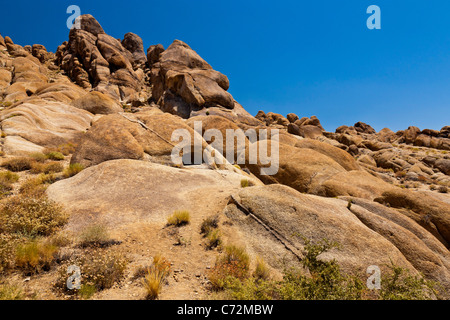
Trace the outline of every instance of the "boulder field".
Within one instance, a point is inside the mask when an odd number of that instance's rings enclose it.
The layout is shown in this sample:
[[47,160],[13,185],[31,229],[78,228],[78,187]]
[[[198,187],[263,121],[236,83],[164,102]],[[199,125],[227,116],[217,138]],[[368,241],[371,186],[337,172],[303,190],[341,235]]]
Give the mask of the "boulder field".
[[[218,214],[224,240],[244,246],[252,258],[262,257],[274,273],[281,274],[286,265],[297,265],[304,257],[304,237],[316,242],[325,239],[339,243],[340,247],[322,255],[323,260],[335,259],[343,269],[364,279],[368,266],[377,265],[385,272],[391,262],[441,284],[445,293],[450,291],[450,126],[436,130],[411,127],[396,133],[387,128],[378,132],[368,124],[361,122],[328,133],[315,115],[280,114],[260,111],[253,117],[228,91],[230,84],[227,76],[215,70],[186,43],[176,39],[166,50],[161,44],[151,45],[145,53],[142,38],[131,32],[118,39],[108,35],[97,20],[89,14],[80,17],[80,30],[72,29],[68,38],[53,54],[41,45],[23,47],[0,35],[0,116],[2,161],[34,155],[71,146],[65,154],[66,165],[80,165],[84,170],[74,176],[57,179],[46,189],[48,198],[62,205],[70,216],[65,231],[76,233],[93,224],[103,223],[133,255],[135,264],[148,260],[156,251],[166,253],[180,269],[180,263],[191,273],[183,280],[176,281],[163,298],[192,299],[192,286],[206,286],[197,282],[196,270],[202,274],[212,266],[216,255],[212,252],[205,252],[199,230],[202,220]],[[195,147],[194,138],[199,139],[200,150],[214,155],[213,160],[191,165],[173,163],[171,154],[178,141],[172,140],[173,132],[182,129],[193,138],[183,159],[192,158]],[[183,252],[174,248],[166,229],[167,216],[178,210],[189,210],[192,220],[181,236],[191,239],[191,245]],[[227,155],[225,141],[218,152],[213,141],[203,135],[214,128],[225,137],[228,129],[236,132],[243,143]],[[250,150],[260,150],[263,144],[275,151],[275,142],[278,146],[278,170],[272,175],[261,174],[269,165],[260,157],[250,162]],[[100,298],[130,298],[129,293],[116,288],[106,292]],[[257,141],[244,134],[248,129],[256,133]],[[195,132],[195,122],[201,122],[201,132]],[[224,161],[216,164],[218,157]]]

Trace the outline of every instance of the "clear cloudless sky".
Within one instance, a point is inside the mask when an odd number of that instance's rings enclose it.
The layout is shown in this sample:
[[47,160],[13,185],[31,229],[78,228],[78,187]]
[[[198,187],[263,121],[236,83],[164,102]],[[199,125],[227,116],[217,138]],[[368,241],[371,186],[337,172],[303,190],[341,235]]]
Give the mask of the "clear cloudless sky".
[[[79,5],[82,14],[89,13],[97,19],[108,34],[121,39],[126,32],[134,32],[143,38],[145,47],[160,43],[167,47],[175,38],[186,42],[217,70],[227,75],[230,81],[230,92],[253,116],[260,110],[286,114],[294,111],[299,117],[317,115],[327,130],[334,131],[339,125],[352,125],[358,121],[366,122],[378,130],[388,127],[395,131],[415,125],[422,129],[437,129],[450,124],[450,0],[316,0],[270,1],[238,0],[216,1],[210,0],[84,1],[72,0],[22,1],[1,1],[0,34],[9,36],[17,43],[22,45],[38,43],[46,46],[49,51],[56,51],[58,45],[68,39],[67,19],[71,15],[66,13],[68,5]],[[378,5],[381,9],[381,30],[369,30],[366,26],[369,5]]]

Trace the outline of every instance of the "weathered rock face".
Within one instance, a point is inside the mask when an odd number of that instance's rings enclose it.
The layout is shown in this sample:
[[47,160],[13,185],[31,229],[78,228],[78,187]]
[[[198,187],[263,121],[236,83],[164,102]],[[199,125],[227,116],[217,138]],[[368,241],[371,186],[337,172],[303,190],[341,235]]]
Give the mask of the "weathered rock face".
[[[172,151],[177,143],[172,141],[172,133],[178,129],[185,129],[194,138],[194,131],[179,118],[175,116],[154,109],[146,112],[140,112],[133,114],[122,114],[110,115],[102,117],[95,122],[88,132],[84,135],[72,157],[71,163],[79,163],[87,167],[99,164],[106,161],[120,159],[150,160],[154,162],[168,164],[172,163],[171,157]],[[207,144],[202,140],[200,140],[200,146],[203,150]],[[191,144],[191,153],[195,145],[192,137]]]
[[99,92],[94,91],[87,94],[82,97],[77,99],[72,102],[72,105],[80,109],[86,110],[93,114],[111,114],[116,113],[124,111],[123,110],[122,106],[115,100],[108,96]]
[[213,68],[185,43],[176,39],[162,54],[159,46],[149,48],[148,55],[149,62],[152,66],[151,74],[152,92],[152,100],[158,103],[161,107],[163,111],[178,115],[184,118],[188,118],[192,112],[207,108],[216,108],[233,109],[235,105],[234,99],[227,91],[229,87],[229,82],[226,76],[212,69]]
[[83,15],[79,17],[81,29],[72,29],[69,35],[69,41],[61,45],[56,52],[57,62],[75,83],[86,89],[94,88],[98,91],[111,95],[113,98],[127,102],[140,101],[147,99],[146,93],[142,91],[144,76],[143,71],[139,69],[134,70],[133,66],[139,68],[143,64],[142,57],[143,52],[142,41],[138,36],[128,33],[123,42],[127,47],[133,50],[132,53],[124,47],[120,41],[106,34],[98,22],[91,15]]
[[147,57],[144,52],[143,42],[141,38],[137,35],[133,33],[126,33],[122,42],[123,47],[129,51],[132,55],[133,59],[133,65],[135,68],[140,66],[142,69],[147,61]]
[[336,259],[345,270],[364,276],[368,266],[374,264],[383,268],[390,263],[390,259],[411,270],[423,273],[429,278],[440,281],[446,288],[450,288],[450,256],[447,249],[430,234],[410,219],[395,211],[365,200],[355,202],[349,211],[347,207],[347,200],[329,199],[299,193],[285,186],[274,185],[269,186],[246,188],[227,206],[226,213],[243,231],[242,236],[251,247],[271,263],[276,264],[276,259],[280,256],[302,255],[303,249],[302,236],[317,242],[324,238],[338,242],[342,247],[338,250],[333,250],[323,255],[322,259]]

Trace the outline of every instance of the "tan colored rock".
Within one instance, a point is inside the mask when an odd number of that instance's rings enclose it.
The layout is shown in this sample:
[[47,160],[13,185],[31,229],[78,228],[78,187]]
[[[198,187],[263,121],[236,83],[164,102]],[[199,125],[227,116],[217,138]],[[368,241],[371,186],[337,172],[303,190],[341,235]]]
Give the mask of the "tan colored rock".
[[349,154],[341,149],[337,148],[325,143],[318,141],[310,139],[304,139],[300,141],[295,145],[298,148],[306,148],[314,150],[318,152],[331,158],[342,166],[345,170],[349,171],[354,170],[358,170],[360,169],[354,158]]
[[72,105],[80,109],[86,110],[93,114],[112,114],[120,112],[124,112],[122,106],[115,100],[108,96],[104,94],[99,92],[93,91],[73,101]]
[[410,192],[397,188],[385,192],[379,197],[375,201],[382,203],[386,203],[395,208],[404,208],[413,211],[430,224],[435,225],[439,233],[442,237],[446,246],[450,243],[450,208],[448,204],[431,197],[427,193],[419,192]]
[[366,278],[366,269],[371,265],[377,265],[384,269],[390,262],[390,258],[395,263],[416,272],[414,268],[397,248],[389,241],[366,226],[353,214],[347,208],[347,201],[337,200],[302,194],[288,187],[279,185],[244,188],[235,199],[246,212],[239,209],[234,203],[230,203],[226,210],[226,214],[234,224],[238,225],[242,232],[239,236],[244,238],[245,243],[270,264],[276,265],[278,257],[292,257],[296,254],[301,257],[304,246],[302,236],[316,243],[324,239],[340,243],[341,248],[322,255],[322,260],[335,259],[344,270]]
[[[71,163],[79,163],[87,167],[99,164],[106,161],[120,159],[133,159],[140,160],[149,157],[153,161],[165,163],[172,163],[171,158],[172,151],[178,142],[171,142],[173,132],[177,129],[185,129],[190,133],[192,138],[194,135],[193,130],[188,126],[178,117],[166,113],[160,114],[142,112],[140,113],[122,115],[118,114],[104,116],[96,121],[80,142],[75,152],[72,157]],[[141,121],[148,129],[136,122]],[[202,140],[202,149],[207,144]],[[192,147],[194,142],[192,139]]]
[[86,130],[89,126],[92,115],[86,111],[58,102],[51,102],[37,99],[32,103],[24,103],[12,108],[7,109],[0,112],[0,120],[2,124],[2,130],[9,136],[19,136],[28,141],[40,146],[47,147],[52,147],[76,140],[80,133]]

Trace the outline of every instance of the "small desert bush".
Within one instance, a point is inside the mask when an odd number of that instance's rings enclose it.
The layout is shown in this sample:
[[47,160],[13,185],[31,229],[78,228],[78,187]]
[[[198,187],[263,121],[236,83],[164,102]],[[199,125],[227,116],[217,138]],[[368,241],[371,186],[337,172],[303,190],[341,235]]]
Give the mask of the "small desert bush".
[[29,274],[33,274],[38,273],[42,271],[48,271],[51,265],[58,250],[58,247],[47,241],[33,240],[29,242],[18,246],[16,250],[16,259],[15,264],[17,268],[21,269],[24,273]]
[[65,178],[69,178],[74,176],[83,170],[84,170],[84,166],[78,163],[74,163],[76,164],[70,164],[64,171],[64,176]]
[[54,174],[50,173],[51,174],[42,174],[37,177],[28,179],[20,186],[19,193],[24,196],[37,197],[44,196],[47,188],[49,184],[56,182],[57,178]]
[[426,280],[422,277],[410,274],[408,270],[390,263],[391,272],[382,278],[381,285],[381,289],[379,293],[379,298],[383,300],[430,300],[438,293],[436,289],[437,285],[435,282]]
[[43,153],[39,152],[35,152],[37,153],[31,153],[29,157],[35,161],[40,163],[44,163],[47,159],[47,156]]
[[3,202],[0,208],[0,233],[18,234],[31,237],[42,236],[50,236],[58,230],[67,222],[68,218],[61,206],[50,200],[45,196],[34,197],[27,195],[18,195],[10,198]]
[[[111,288],[116,283],[123,279],[128,262],[128,260],[122,254],[102,249],[93,249],[81,256],[79,256],[70,260],[68,265],[75,265],[80,267],[81,271],[81,286],[90,286],[85,288],[86,290],[93,291],[92,287],[95,288],[95,292]],[[63,266],[59,271],[59,278],[55,286],[66,291],[67,291],[66,283],[68,278],[67,271],[67,266]],[[79,290],[75,290],[71,293],[79,294]]]
[[211,230],[206,236],[207,241],[206,245],[206,249],[211,250],[217,247],[221,246],[222,242],[222,235],[220,230],[218,229],[214,229],[216,230]]
[[5,172],[0,172],[0,182],[3,183],[9,183],[9,184],[17,182],[19,179],[19,175],[10,171],[3,171]]
[[190,222],[190,213],[187,211],[176,211],[170,216],[169,216],[167,221],[168,225],[173,225],[178,227],[189,224]]
[[61,161],[65,159],[65,155],[60,152],[54,151],[53,152],[49,152],[45,154],[46,158],[52,160],[57,161]]
[[146,299],[153,300],[157,299],[170,273],[171,269],[170,264],[165,258],[158,254],[154,257],[152,266],[148,268],[148,269],[142,281],[143,286],[146,290],[147,294]]
[[25,296],[23,292],[22,288],[16,285],[13,285],[6,283],[2,284],[0,284],[0,300],[6,301],[23,300],[25,299]]
[[9,172],[11,171],[7,171],[5,172],[1,172],[0,175],[0,198],[2,198],[11,194],[12,188],[13,190],[12,184],[18,181],[19,180],[19,176],[15,173]]
[[64,168],[63,165],[58,162],[54,161],[53,161],[49,163],[42,163],[36,162],[32,164],[32,167],[30,171],[33,174],[45,173],[43,174],[57,173],[62,172]]
[[431,185],[430,184],[429,189],[432,191],[436,190],[436,186],[435,185]]
[[335,260],[327,261],[318,260],[318,256],[327,251],[338,246],[337,244],[324,240],[314,245],[310,240],[305,240],[305,256],[302,261],[302,265],[304,269],[308,270],[310,275],[306,276],[300,269],[294,268],[285,271],[283,280],[280,284],[279,294],[281,299],[286,300],[357,300],[362,299],[365,288],[361,280],[356,277],[350,276],[342,273],[339,266]]
[[17,158],[12,158],[4,161],[1,165],[3,167],[10,171],[14,172],[18,172],[30,170],[32,167],[33,159],[28,157],[15,157]]
[[250,263],[250,259],[248,255],[244,249],[233,245],[225,246],[225,251],[217,260],[214,267],[211,270],[208,275],[213,290],[222,290],[226,288],[228,282],[232,279],[238,279],[242,281],[248,277],[249,267]]
[[200,228],[201,234],[207,235],[214,229],[218,228],[219,221],[219,217],[217,215],[215,216],[209,217],[203,220],[203,221]]
[[86,300],[90,299],[97,291],[96,287],[92,285],[86,284],[85,285],[81,285],[80,289],[78,291],[78,295],[81,299]]
[[[67,143],[59,145],[55,148],[51,148],[44,150],[44,153],[48,155],[48,154],[53,153],[58,153],[64,155],[62,156],[67,156],[74,153],[76,148],[76,145],[72,143]],[[60,158],[61,158],[59,154],[58,156]],[[62,160],[64,159],[59,159]]]
[[238,300],[242,301],[247,300],[253,300],[251,301],[260,300],[265,300],[263,301],[279,299],[279,289],[276,282],[271,280],[265,280],[261,279],[259,280],[253,277],[248,278],[242,281],[236,278],[230,277],[226,281],[224,294],[227,299]]
[[263,259],[260,257],[257,258],[256,267],[252,275],[255,279],[260,280],[268,280],[270,277],[270,271]]
[[8,234],[4,234],[0,233],[0,274],[4,274],[5,272],[14,268],[15,264],[15,248],[17,247],[18,241],[17,237],[14,237]]
[[242,179],[241,182],[241,187],[244,188],[249,187],[250,184],[248,179]]
[[97,246],[103,246],[107,244],[111,241],[108,230],[105,225],[101,224],[96,224],[86,228],[80,235],[80,244],[82,247]]

